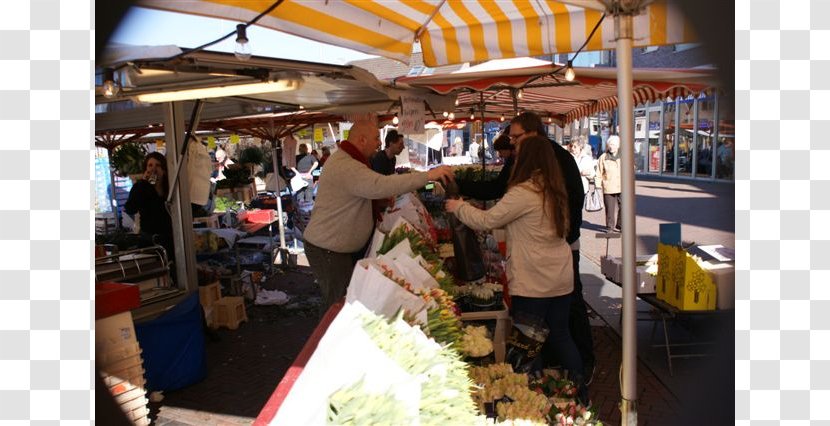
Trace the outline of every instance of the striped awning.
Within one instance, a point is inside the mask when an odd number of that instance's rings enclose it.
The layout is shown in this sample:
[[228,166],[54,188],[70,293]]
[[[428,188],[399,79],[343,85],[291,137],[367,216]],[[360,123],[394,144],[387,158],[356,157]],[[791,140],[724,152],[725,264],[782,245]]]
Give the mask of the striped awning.
[[[420,43],[425,65],[431,67],[501,58],[535,56],[578,51],[600,20],[606,4],[620,3],[610,0],[531,1],[526,0],[476,1],[464,0],[284,0],[272,11],[258,21],[258,25],[306,38],[408,63],[414,43]],[[670,0],[627,0],[629,4],[648,4],[634,19],[634,46],[652,46],[693,42],[695,38],[691,27],[684,19],[680,8]],[[274,3],[270,0],[139,0],[139,6],[245,22],[251,20]],[[613,19],[605,19],[585,47],[589,51],[615,49]]]
[[[574,68],[577,76],[573,82],[567,82],[560,75],[549,74],[559,66],[534,60],[529,66],[518,68],[508,68],[514,60],[494,60],[477,66],[447,74],[399,78],[395,84],[430,89],[442,94],[457,93],[458,104],[454,112],[458,120],[466,120],[471,114],[482,118],[481,103],[484,99],[484,119],[497,119],[504,115],[509,118],[518,111],[532,111],[559,124],[616,108],[619,100],[615,68]],[[715,71],[711,69],[633,69],[633,100],[635,105],[672,98],[698,96],[714,90]],[[518,89],[522,89],[521,99],[517,95]]]

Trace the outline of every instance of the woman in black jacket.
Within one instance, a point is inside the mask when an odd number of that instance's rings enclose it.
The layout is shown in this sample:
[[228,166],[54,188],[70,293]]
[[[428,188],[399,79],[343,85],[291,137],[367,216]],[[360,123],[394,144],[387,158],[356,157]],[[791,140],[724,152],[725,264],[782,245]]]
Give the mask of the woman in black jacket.
[[168,258],[172,260],[174,256],[172,240],[172,221],[165,204],[169,189],[167,166],[165,156],[157,152],[153,152],[146,156],[143,163],[144,173],[141,179],[134,184],[125,205],[125,211],[132,217],[139,212],[139,222],[140,234],[145,241],[161,245],[166,250]]

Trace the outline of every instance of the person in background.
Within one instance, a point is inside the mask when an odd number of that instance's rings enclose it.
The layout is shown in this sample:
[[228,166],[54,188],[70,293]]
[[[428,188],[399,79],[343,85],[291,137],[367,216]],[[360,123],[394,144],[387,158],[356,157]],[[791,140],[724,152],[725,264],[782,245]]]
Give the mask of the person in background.
[[475,230],[487,230],[504,227],[506,232],[508,266],[507,273],[511,304],[511,315],[530,315],[543,319],[550,332],[542,350],[558,360],[578,385],[580,403],[588,404],[587,390],[583,378],[584,371],[579,352],[569,332],[569,310],[574,286],[571,250],[565,238],[570,227],[568,201],[564,179],[552,145],[546,137],[537,135],[525,138],[517,148],[517,159],[504,197],[493,207],[487,210],[478,209],[458,199],[446,200],[446,210],[455,214],[460,221]]
[[316,149],[315,149],[311,151],[310,155],[316,159],[319,162],[320,155]]
[[299,168],[300,159],[301,160],[308,155],[309,155],[309,148],[307,144],[300,144],[298,148],[299,152],[295,157],[296,163]]
[[[570,332],[576,344],[583,363],[585,374],[585,385],[592,383],[595,366],[595,360],[591,330],[583,295],[579,269],[580,251],[580,230],[582,222],[582,213],[584,201],[584,194],[579,169],[571,154],[558,143],[551,141],[560,169],[563,174],[568,197],[569,216],[571,225],[566,240],[570,244],[572,256],[574,290],[571,297],[570,316]],[[531,112],[525,112],[512,119],[509,129],[510,140],[512,144],[518,147],[525,138],[532,136],[541,136],[545,134],[545,127],[538,115]],[[548,357],[548,362],[554,364],[559,361]]]
[[504,195],[507,190],[507,186],[513,167],[515,161],[514,146],[510,144],[510,139],[506,131],[494,140],[494,148],[498,153],[504,162],[501,170],[495,180],[477,182],[462,180],[456,180],[461,195],[484,201],[500,198]]
[[440,180],[446,183],[453,178],[453,171],[447,166],[438,167],[429,171],[387,176],[375,172],[370,168],[369,157],[379,148],[380,140],[377,127],[369,121],[359,121],[351,128],[349,139],[341,142],[340,148],[327,160],[325,169],[320,178],[317,199],[304,235],[305,251],[323,297],[322,311],[344,297],[355,264],[364,254],[372,234],[377,213],[373,207],[373,200],[383,199],[422,188],[430,181]]
[[597,167],[602,186],[606,220],[606,226],[609,232],[617,231],[621,231],[621,159],[619,155],[619,148],[620,140],[618,135],[613,135],[608,137],[607,146],[607,151],[600,156]]
[[329,147],[325,146],[321,148],[322,154],[322,155],[319,160],[319,163],[320,167],[323,167],[325,163],[328,159],[331,154],[330,149]]
[[480,159],[479,155],[479,151],[481,147],[481,145],[475,140],[473,140],[470,145],[469,148],[469,156],[472,162],[475,163]]
[[[304,190],[302,190],[302,196],[304,201],[308,202],[313,201],[315,184],[314,183],[314,178],[312,173],[319,165],[317,158],[312,154],[307,154],[297,162],[297,171],[304,181],[308,184]],[[301,147],[308,147],[304,143]]]
[[573,156],[579,170],[581,176],[584,193],[588,192],[590,184],[596,175],[593,157],[588,145],[587,145],[585,136],[580,136],[572,141],[569,146],[569,150]]
[[391,175],[395,173],[396,161],[396,156],[402,152],[404,148],[404,137],[395,130],[391,130],[387,132],[385,139],[385,149],[376,152],[370,159],[371,168],[376,172],[385,175]]
[[172,260],[175,255],[172,238],[173,233],[171,217],[165,205],[169,190],[167,163],[164,155],[157,152],[148,153],[143,162],[144,172],[142,178],[133,185],[124,207],[126,213],[132,217],[137,213],[140,215],[139,222],[141,236],[145,243],[152,243],[161,245],[167,253],[168,258]]

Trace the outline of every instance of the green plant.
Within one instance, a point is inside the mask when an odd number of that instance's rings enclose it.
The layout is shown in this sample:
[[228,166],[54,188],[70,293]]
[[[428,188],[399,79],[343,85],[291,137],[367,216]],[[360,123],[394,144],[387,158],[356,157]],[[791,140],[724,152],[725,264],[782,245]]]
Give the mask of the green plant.
[[113,151],[110,157],[110,164],[116,175],[126,177],[132,174],[138,174],[143,172],[143,162],[147,152],[143,144],[135,142],[129,142],[118,147]]
[[239,157],[239,162],[243,164],[247,164],[256,165],[261,164],[264,160],[265,156],[263,152],[260,148],[251,146],[244,149],[240,152]]
[[217,188],[233,188],[246,185],[251,183],[251,172],[249,168],[245,167],[238,163],[236,163],[225,168],[223,172],[225,179],[218,181]]

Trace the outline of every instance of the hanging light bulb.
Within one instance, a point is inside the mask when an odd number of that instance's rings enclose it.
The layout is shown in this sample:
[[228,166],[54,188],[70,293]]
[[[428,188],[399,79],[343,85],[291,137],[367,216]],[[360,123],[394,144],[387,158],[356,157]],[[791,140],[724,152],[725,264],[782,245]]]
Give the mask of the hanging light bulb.
[[454,120],[455,118],[455,114],[451,112],[449,113],[448,114],[448,119],[450,120]]
[[457,97],[455,101],[455,106],[458,106],[459,104],[459,100]]
[[475,117],[474,110],[471,109],[470,118],[471,121],[475,120]]
[[523,89],[519,89],[517,93],[517,98],[519,99],[523,99]]
[[449,115],[449,112],[445,111],[444,110],[443,115],[446,119]]
[[500,118],[500,121],[503,122],[505,121],[505,116],[503,113]]
[[548,116],[548,123],[552,123],[552,117],[550,116]]
[[237,24],[237,35],[234,53],[237,59],[241,61],[246,61],[250,59],[252,54],[250,46],[249,41],[246,34],[246,24]]
[[565,79],[568,81],[573,81],[575,77],[575,72],[572,65],[572,61],[568,59],[565,74]]
[[115,83],[114,78],[114,70],[110,68],[106,68],[104,71],[103,94],[106,98],[112,98],[118,94],[119,90],[119,86]]
[[399,114],[395,113],[393,118],[392,121],[393,125],[397,125],[399,124],[399,120],[398,115]]

